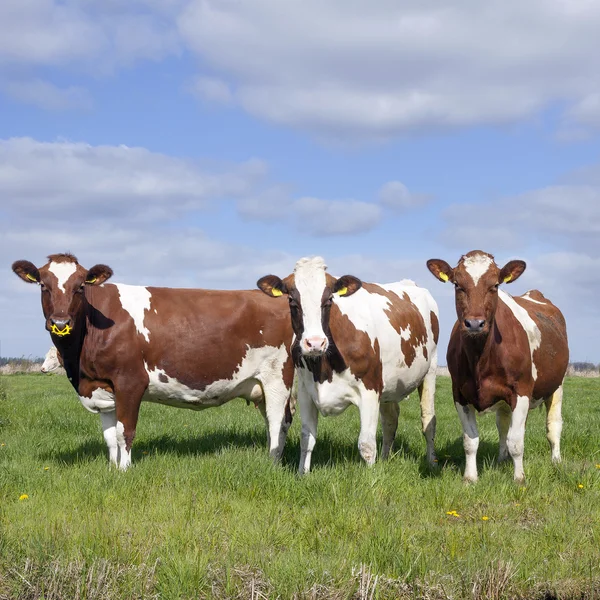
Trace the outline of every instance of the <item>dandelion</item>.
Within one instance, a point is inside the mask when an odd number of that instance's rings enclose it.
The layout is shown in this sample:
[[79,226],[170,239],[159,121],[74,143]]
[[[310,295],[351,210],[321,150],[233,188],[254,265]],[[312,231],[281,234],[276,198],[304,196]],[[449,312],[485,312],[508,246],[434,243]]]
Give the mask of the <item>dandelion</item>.
[[[0,447],[3,447],[7,445],[4,443],[0,443]],[[596,466],[599,466],[600,467],[599,465]]]
[[482,520],[484,521],[488,521],[489,519],[489,517],[487,516],[482,516]]
[[578,483],[578,488],[581,489],[585,488],[584,487],[584,485],[580,483],[579,485]]
[[595,467],[598,469],[600,469],[600,464],[596,464]]
[[451,510],[446,512],[447,515],[456,517],[456,518],[460,517],[456,510]]
[[48,471],[50,468],[49,466],[45,466],[44,469],[44,471]]
[[22,494],[19,498],[20,502],[21,501],[29,499],[29,496],[27,494]]
[[148,453],[148,451],[143,451],[142,453],[143,455],[147,455]]

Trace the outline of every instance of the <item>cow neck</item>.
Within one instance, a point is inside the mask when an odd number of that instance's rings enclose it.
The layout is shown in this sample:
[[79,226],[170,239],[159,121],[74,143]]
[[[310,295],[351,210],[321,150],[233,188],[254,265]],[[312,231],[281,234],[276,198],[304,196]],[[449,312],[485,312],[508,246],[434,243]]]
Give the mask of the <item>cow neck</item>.
[[70,382],[77,392],[78,391],[80,379],[80,358],[83,344],[87,329],[86,321],[87,305],[87,301],[84,297],[81,313],[78,317],[76,325],[68,336],[51,336],[53,342],[57,348],[62,358],[65,371]]

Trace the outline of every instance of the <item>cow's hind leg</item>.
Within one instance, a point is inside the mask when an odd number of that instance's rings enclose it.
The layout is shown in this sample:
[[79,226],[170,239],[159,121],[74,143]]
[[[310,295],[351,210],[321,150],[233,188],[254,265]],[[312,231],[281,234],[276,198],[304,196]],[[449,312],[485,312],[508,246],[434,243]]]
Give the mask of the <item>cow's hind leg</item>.
[[361,424],[358,445],[359,451],[366,464],[370,466],[375,463],[377,452],[376,438],[379,415],[379,395],[373,391],[372,393],[364,394],[359,405],[360,417]]
[[397,430],[399,413],[399,404],[396,402],[382,402],[380,406],[380,412],[382,427],[383,440],[381,457],[384,461],[388,458],[393,445]]
[[553,395],[545,400],[547,415],[546,424],[547,436],[551,449],[551,456],[552,462],[557,463],[561,462],[560,445],[560,441],[563,423],[562,418],[563,385],[561,385],[554,393]]
[[499,437],[499,444],[498,461],[499,463],[508,460],[509,454],[507,444],[507,437],[511,419],[511,412],[508,406],[503,402],[498,404],[498,408],[496,414],[496,421]]
[[273,384],[263,387],[264,401],[259,403],[258,407],[265,420],[267,432],[267,442],[269,449],[270,456],[276,461],[280,460],[283,452],[288,430],[291,424],[291,415],[289,412],[289,403],[290,391],[282,384]]
[[108,448],[109,456],[109,462],[117,467],[119,463],[119,447],[117,437],[117,421],[116,410],[105,412],[101,412],[100,415],[104,438]]
[[434,441],[436,429],[436,420],[434,400],[435,399],[436,373],[437,360],[433,360],[430,369],[418,389],[420,399],[422,427],[423,434],[426,440],[426,451],[428,464],[432,467],[436,465],[437,461],[434,446]]

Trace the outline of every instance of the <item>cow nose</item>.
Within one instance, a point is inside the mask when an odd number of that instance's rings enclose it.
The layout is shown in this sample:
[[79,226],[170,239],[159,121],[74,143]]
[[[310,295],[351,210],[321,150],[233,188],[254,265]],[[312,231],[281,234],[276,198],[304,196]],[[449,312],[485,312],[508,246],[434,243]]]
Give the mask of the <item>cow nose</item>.
[[304,339],[305,346],[307,350],[312,351],[325,351],[327,344],[327,338],[318,336],[314,336],[310,337]]
[[51,317],[50,320],[52,325],[56,325],[59,329],[63,328],[68,325],[71,325],[71,319],[68,317]]
[[484,319],[465,319],[464,324],[467,330],[474,333],[480,332],[484,329],[486,322]]

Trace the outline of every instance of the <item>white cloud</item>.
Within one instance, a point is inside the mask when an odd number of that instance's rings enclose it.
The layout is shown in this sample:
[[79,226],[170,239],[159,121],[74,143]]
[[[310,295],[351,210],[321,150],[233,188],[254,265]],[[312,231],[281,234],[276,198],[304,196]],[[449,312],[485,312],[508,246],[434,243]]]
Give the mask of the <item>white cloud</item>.
[[233,103],[233,94],[230,88],[226,82],[220,79],[211,77],[206,77],[198,76],[192,83],[189,88],[192,93],[202,100],[212,103],[224,105],[228,105]]
[[600,5],[592,2],[493,0],[484,4],[476,0],[446,6],[429,0],[424,2],[386,0],[375,3],[339,0],[321,2],[287,1],[283,10],[279,0],[258,0],[240,3],[229,0],[192,0],[178,19],[181,33],[187,44],[230,91],[235,84],[235,100],[250,113],[281,124],[307,128],[321,135],[383,137],[434,128],[510,123],[529,118],[542,109],[558,102],[573,106],[583,102],[583,108],[573,109],[573,119],[577,118],[599,90],[593,59],[600,52]]
[[424,194],[417,194],[410,192],[406,186],[401,181],[390,181],[382,186],[379,192],[379,200],[385,206],[392,209],[401,210],[406,210],[419,207],[429,202],[430,197]]
[[16,80],[8,81],[0,87],[7,94],[13,98],[22,102],[42,108],[50,110],[58,110],[77,109],[86,110],[91,108],[93,103],[91,96],[85,89],[77,86],[69,86],[65,88],[61,88],[49,82],[38,79],[33,79],[29,80]]
[[378,205],[352,200],[345,201],[335,200],[326,200],[310,197],[303,197],[293,202],[292,207],[293,217],[297,229],[301,232],[306,232],[312,235],[323,236],[353,234],[369,231],[378,225],[381,219],[381,209]]

